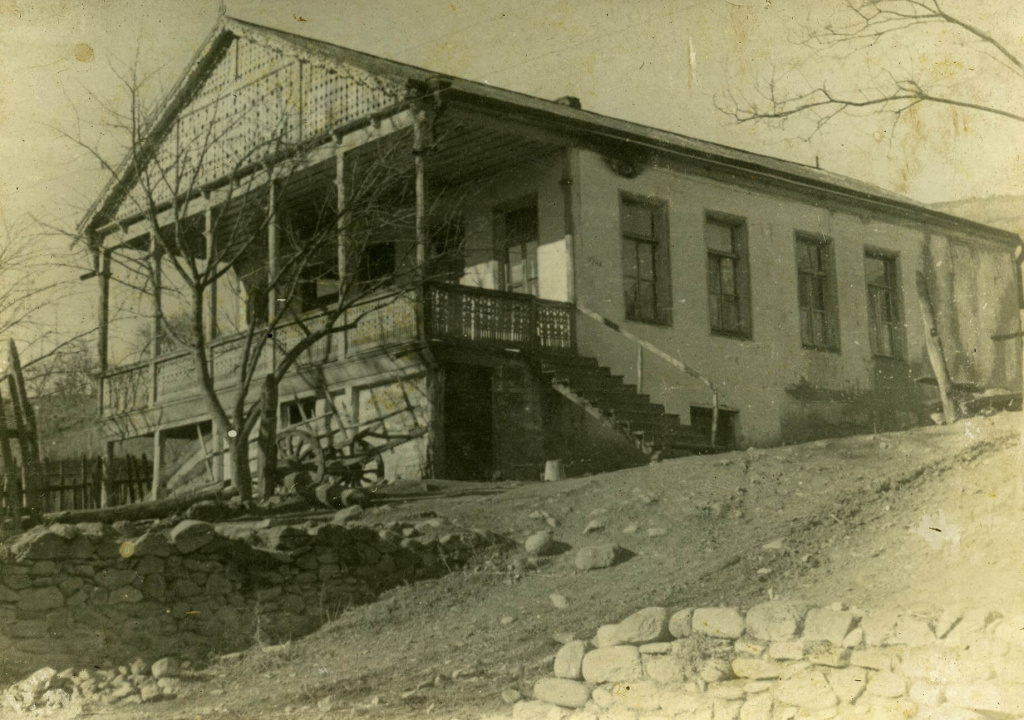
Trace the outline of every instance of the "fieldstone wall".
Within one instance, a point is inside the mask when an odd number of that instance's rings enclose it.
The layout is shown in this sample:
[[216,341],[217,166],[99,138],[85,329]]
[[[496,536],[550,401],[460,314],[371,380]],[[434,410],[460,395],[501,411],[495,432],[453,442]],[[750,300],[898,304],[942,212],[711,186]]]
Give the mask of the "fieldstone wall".
[[679,719],[724,720],[767,720],[851,718],[922,718],[956,720],[1024,717],[1024,619],[991,612],[946,612],[936,615],[889,612],[866,612],[838,605],[811,609],[770,601],[743,612],[731,606],[676,610],[657,607],[641,610],[616,625],[602,626],[593,639],[566,642],[554,659],[553,676],[540,679],[534,687],[534,699],[518,702],[513,709],[514,720],[658,720]]
[[143,525],[135,523],[55,525],[36,527],[0,547],[0,680],[12,680],[42,666],[110,666],[141,658],[150,661],[166,656],[198,658],[212,651],[239,650],[258,639],[276,643],[311,631],[352,604],[366,602],[395,584],[443,574],[463,564],[474,549],[494,540],[486,534],[452,528],[441,518],[428,518],[414,524],[391,522],[378,527],[351,520],[357,513],[351,508],[339,512],[332,523],[269,527],[270,520],[244,525],[215,525],[197,520]]

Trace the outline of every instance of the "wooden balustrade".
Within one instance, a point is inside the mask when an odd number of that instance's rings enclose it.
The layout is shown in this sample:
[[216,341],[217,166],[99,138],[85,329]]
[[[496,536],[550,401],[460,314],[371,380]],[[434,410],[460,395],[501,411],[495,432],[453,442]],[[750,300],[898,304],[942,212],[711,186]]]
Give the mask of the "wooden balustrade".
[[[426,328],[429,339],[452,343],[466,343],[539,352],[573,352],[575,348],[575,311],[571,304],[543,300],[527,295],[453,285],[427,284],[424,295]],[[344,360],[380,348],[414,342],[418,336],[414,295],[409,292],[381,295],[348,309],[343,324],[356,323],[354,328],[318,339],[299,359],[299,365],[314,365]],[[198,378],[192,354],[183,352],[147,363],[115,370],[103,375],[103,412],[108,417],[149,407],[148,390],[155,370],[156,403],[198,396]],[[323,329],[327,319],[321,314],[283,325],[263,347],[255,375],[270,373],[279,359],[309,334]],[[237,383],[246,336],[237,335],[219,340],[211,345],[211,370],[216,389],[228,388]]]

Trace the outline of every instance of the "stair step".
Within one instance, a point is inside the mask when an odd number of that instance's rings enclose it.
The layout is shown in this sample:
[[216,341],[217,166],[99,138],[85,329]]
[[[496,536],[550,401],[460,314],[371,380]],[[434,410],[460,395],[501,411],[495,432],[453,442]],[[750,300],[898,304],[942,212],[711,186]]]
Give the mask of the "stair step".
[[584,393],[591,392],[605,392],[619,394],[636,395],[636,386],[628,385],[622,382],[622,376],[615,376],[575,377],[560,375],[553,375],[552,380],[568,385],[572,388]]
[[555,358],[546,358],[541,361],[542,368],[560,368],[565,367],[597,369],[602,367],[595,358],[583,356],[563,356]]

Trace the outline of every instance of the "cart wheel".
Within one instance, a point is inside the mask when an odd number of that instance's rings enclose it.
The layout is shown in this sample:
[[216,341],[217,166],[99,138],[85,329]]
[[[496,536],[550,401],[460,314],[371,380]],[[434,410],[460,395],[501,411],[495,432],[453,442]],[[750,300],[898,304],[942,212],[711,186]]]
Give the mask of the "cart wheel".
[[359,480],[359,485],[365,488],[369,488],[376,487],[384,481],[384,461],[382,455],[373,451],[373,446],[363,440],[359,440],[355,443],[358,447],[357,451],[364,455],[365,459],[360,467],[361,473]]
[[[342,446],[335,451],[342,462],[337,464],[337,471],[332,473],[337,479],[336,483],[345,487],[354,488],[362,487],[366,488],[378,486],[384,480],[384,461],[380,454],[374,452],[374,446],[361,439],[357,439]],[[354,458],[358,458],[359,462],[350,462]]]
[[325,473],[325,460],[324,453],[316,437],[307,431],[299,429],[283,431],[277,435],[278,461],[283,473],[304,471],[310,475],[313,486],[319,485]]

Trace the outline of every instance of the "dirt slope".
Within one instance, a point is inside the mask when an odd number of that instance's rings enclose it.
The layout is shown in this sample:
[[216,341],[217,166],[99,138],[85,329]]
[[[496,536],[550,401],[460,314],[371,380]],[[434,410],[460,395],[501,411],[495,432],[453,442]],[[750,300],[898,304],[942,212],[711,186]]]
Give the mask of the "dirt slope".
[[[640,607],[652,605],[750,605],[769,596],[819,603],[845,601],[864,607],[981,606],[1012,610],[1024,603],[1024,574],[1018,569],[1024,543],[1016,518],[1014,483],[1020,413],[964,421],[955,426],[670,461],[635,469],[558,483],[522,486],[500,495],[419,502],[380,512],[380,518],[405,518],[433,510],[463,524],[499,532],[521,541],[530,533],[554,525],[555,538],[574,547],[613,541],[636,555],[616,567],[580,574],[573,569],[571,550],[536,569],[527,568],[520,553],[482,558],[473,569],[393,591],[372,605],[351,609],[314,635],[277,652],[252,652],[239,662],[216,664],[187,680],[188,694],[176,701],[104,713],[100,717],[129,718],[471,718],[503,707],[502,691],[527,690],[549,664],[561,632],[582,637]],[[552,593],[567,599],[565,610],[552,605]],[[585,534],[584,529],[595,520],[604,528]]]

